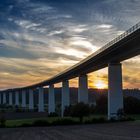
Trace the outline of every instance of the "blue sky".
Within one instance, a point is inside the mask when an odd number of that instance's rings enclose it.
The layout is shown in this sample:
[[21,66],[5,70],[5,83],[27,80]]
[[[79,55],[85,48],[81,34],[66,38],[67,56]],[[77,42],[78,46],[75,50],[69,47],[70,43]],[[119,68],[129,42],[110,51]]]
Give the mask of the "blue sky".
[[[78,62],[95,51],[120,34],[135,24],[140,21],[140,1],[138,0],[1,0],[0,3],[0,65],[1,63],[0,72],[0,89],[23,86],[41,81],[53,76],[58,73]],[[139,56],[138,56],[123,63],[124,79],[125,87],[138,88],[140,87],[140,79],[138,78],[140,67]],[[107,70],[105,69],[96,73],[90,74],[89,78],[90,82],[94,84],[97,79],[103,80],[107,84]],[[133,72],[137,70],[137,74]],[[75,84],[75,81],[71,83]]]

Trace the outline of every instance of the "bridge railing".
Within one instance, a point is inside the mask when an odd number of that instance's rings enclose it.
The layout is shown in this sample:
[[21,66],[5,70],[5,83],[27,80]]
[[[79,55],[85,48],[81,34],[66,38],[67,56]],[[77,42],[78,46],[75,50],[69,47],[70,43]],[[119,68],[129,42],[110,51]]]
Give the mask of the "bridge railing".
[[137,24],[133,26],[129,29],[114,39],[98,50],[86,58],[82,61],[68,69],[66,71],[74,67],[75,67],[80,64],[95,56],[104,50],[110,47],[121,40],[129,35],[139,29],[140,29],[140,22],[138,23]]

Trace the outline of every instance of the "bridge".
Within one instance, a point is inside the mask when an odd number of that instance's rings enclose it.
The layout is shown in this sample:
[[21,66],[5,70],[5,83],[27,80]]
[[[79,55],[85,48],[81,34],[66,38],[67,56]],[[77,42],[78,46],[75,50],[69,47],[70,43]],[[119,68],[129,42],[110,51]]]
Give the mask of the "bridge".
[[78,77],[78,86],[79,84],[78,91],[78,102],[81,102],[88,103],[88,79],[87,75],[88,73],[96,71],[106,67],[108,67],[108,120],[112,117],[117,117],[117,113],[118,109],[123,109],[123,104],[122,81],[122,66],[121,62],[125,60],[136,56],[140,54],[140,22],[135,25],[119,36],[86,58],[82,60],[82,61],[53,77],[44,81],[31,85],[25,87],[10,89],[8,89],[0,91],[0,104],[5,104],[7,101],[6,97],[7,98],[6,94],[8,94],[8,104],[13,105],[12,95],[15,94],[15,105],[19,106],[19,93],[22,93],[22,104],[21,102],[22,107],[26,107],[26,92],[29,92],[29,109],[34,109],[34,106],[33,95],[35,89],[38,90],[39,97],[38,100],[38,111],[40,112],[44,112],[44,91],[43,87],[48,86],[49,86],[48,112],[48,113],[55,112],[55,95],[54,84],[62,82],[62,90],[61,109],[62,118],[65,107],[70,105],[69,84],[69,80]]

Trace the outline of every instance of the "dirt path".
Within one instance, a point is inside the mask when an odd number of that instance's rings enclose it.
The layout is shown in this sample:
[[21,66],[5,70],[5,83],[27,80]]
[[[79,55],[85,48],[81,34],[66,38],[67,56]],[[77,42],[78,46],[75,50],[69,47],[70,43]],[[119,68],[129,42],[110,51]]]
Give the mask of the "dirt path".
[[45,127],[41,127],[23,128],[6,128],[0,129],[0,140],[140,140],[140,123],[132,122],[129,122],[125,123],[118,123],[102,124],[86,125],[66,126]]

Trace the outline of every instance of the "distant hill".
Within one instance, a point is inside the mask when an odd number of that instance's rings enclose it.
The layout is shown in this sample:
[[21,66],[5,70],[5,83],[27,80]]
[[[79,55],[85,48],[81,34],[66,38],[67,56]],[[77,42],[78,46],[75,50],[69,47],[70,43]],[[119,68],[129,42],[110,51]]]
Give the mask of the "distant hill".
[[[103,95],[107,96],[108,90],[106,89],[90,89],[88,90],[89,96],[89,103],[92,104],[96,103],[96,100],[102,95]],[[140,99],[140,90],[138,89],[124,89],[123,92],[125,97],[128,96],[130,96]],[[77,103],[78,99],[78,88],[70,88],[70,103],[73,104]],[[55,88],[55,96],[56,104],[61,104],[61,88]],[[44,95],[45,103],[48,103],[48,88],[46,88],[44,93],[45,93]],[[38,100],[38,94],[35,94],[35,101],[37,104]]]

